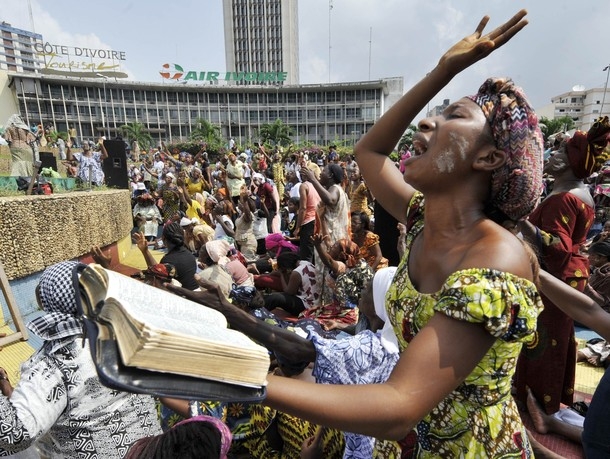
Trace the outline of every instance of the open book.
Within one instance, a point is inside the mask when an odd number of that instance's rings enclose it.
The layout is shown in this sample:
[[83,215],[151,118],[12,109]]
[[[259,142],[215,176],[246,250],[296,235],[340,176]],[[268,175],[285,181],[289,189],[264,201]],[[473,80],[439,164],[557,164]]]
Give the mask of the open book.
[[269,352],[240,332],[228,329],[226,320],[220,312],[115,272],[107,270],[98,265],[92,264],[81,270],[79,281],[84,313],[87,319],[110,326],[115,337],[122,362],[126,366],[201,378],[249,387],[261,387],[265,385],[269,364]]

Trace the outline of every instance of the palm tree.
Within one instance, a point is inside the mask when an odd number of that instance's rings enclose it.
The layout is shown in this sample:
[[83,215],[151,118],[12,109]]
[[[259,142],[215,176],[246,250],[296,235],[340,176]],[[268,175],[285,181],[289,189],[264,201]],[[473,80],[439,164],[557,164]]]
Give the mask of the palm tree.
[[190,139],[194,141],[204,141],[210,146],[214,147],[215,146],[217,147],[222,144],[222,136],[219,127],[204,119],[198,118],[195,123],[195,127],[191,130]]
[[263,143],[270,142],[274,145],[282,145],[286,146],[292,143],[291,135],[293,134],[291,128],[287,125],[283,123],[280,119],[276,119],[273,123],[261,125],[259,129],[259,135]]
[[137,122],[132,122],[121,126],[119,128],[123,136],[127,138],[131,144],[135,139],[142,149],[148,149],[153,143],[153,139],[150,133],[148,133],[144,124]]

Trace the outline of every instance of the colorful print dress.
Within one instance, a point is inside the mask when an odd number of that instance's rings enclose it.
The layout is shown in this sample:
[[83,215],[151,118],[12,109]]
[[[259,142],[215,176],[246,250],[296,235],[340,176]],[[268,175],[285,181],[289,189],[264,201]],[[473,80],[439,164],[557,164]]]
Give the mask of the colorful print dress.
[[407,216],[407,250],[386,297],[386,307],[402,352],[437,311],[454,319],[480,324],[497,339],[487,353],[469,376],[431,412],[416,425],[417,440],[411,452],[414,457],[462,457],[466,458],[485,457],[534,457],[516,405],[511,395],[511,382],[522,345],[534,337],[537,317],[543,308],[541,300],[534,283],[505,272],[489,269],[468,269],[455,272],[449,276],[440,290],[432,294],[420,294],[411,283],[408,268],[409,250],[416,236],[423,228],[424,199],[422,193],[416,193],[411,202]]
[[[544,309],[538,320],[536,340],[524,348],[518,366],[515,383],[517,400],[525,402],[527,395],[525,387],[529,387],[537,400],[542,404],[548,415],[558,411],[561,403],[568,405],[573,403],[576,363],[576,345],[573,320],[543,295]],[[594,209],[573,194],[564,192],[549,195],[532,213],[528,220],[539,229],[537,250],[540,254],[542,267],[550,273],[581,292],[585,289],[589,275],[589,258],[581,253],[581,247],[585,243],[587,234],[594,220]]]

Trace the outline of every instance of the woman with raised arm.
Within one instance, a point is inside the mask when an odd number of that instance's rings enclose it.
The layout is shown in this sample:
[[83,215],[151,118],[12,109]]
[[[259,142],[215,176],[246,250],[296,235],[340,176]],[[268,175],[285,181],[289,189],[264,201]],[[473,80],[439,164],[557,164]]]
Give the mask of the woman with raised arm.
[[[488,17],[482,19],[474,33],[461,40],[444,54],[435,68],[405,94],[355,146],[356,160],[372,193],[407,229],[406,252],[386,298],[386,310],[398,339],[401,358],[385,384],[346,386],[317,385],[269,375],[267,405],[326,426],[402,442],[406,446],[410,432],[416,435],[413,454],[417,457],[531,457],[530,445],[511,392],[511,381],[521,346],[532,339],[542,304],[535,285],[537,267],[535,259],[521,241],[499,224],[505,219],[523,220],[536,205],[542,189],[542,139],[537,119],[521,90],[508,79],[487,79],[476,95],[463,98],[449,106],[441,115],[422,120],[414,140],[415,155],[406,162],[404,179],[388,156],[415,115],[456,75],[503,45],[527,24],[524,10],[493,31],[483,36]],[[358,402],[338,404],[337,400]]]

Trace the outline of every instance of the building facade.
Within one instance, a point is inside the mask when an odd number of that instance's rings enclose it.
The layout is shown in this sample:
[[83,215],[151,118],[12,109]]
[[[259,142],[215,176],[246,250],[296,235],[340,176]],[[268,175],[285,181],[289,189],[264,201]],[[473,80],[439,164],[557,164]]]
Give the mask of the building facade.
[[[297,0],[223,0],[224,31],[225,37],[226,69],[237,73],[258,72],[285,72],[287,77],[284,83],[288,85],[295,85],[299,83],[298,11]],[[237,84],[252,84],[243,81]]]
[[554,118],[558,118],[568,116],[574,120],[576,129],[587,131],[591,127],[595,120],[601,116],[610,116],[610,94],[607,94],[607,88],[601,88],[581,89],[577,87],[570,91],[554,97],[551,100],[554,107]]
[[0,32],[2,39],[0,46],[0,70],[25,73],[38,73],[40,68],[41,61],[34,48],[36,44],[42,44],[42,35],[12,27],[9,23],[3,22],[0,25]]
[[204,119],[221,128],[221,133],[226,139],[233,138],[242,144],[258,141],[258,131],[261,125],[280,119],[292,129],[294,143],[308,142],[325,145],[335,142],[355,143],[403,93],[403,77],[364,82],[344,83],[328,85],[272,86],[229,86],[168,84],[148,83],[108,79],[100,80],[19,73],[9,73],[7,81],[23,119],[28,125],[49,124],[59,131],[66,131],[74,125],[80,138],[93,138],[103,135],[114,137],[120,132],[120,126],[132,122],[142,123],[155,139],[176,142],[187,140],[198,119]]

